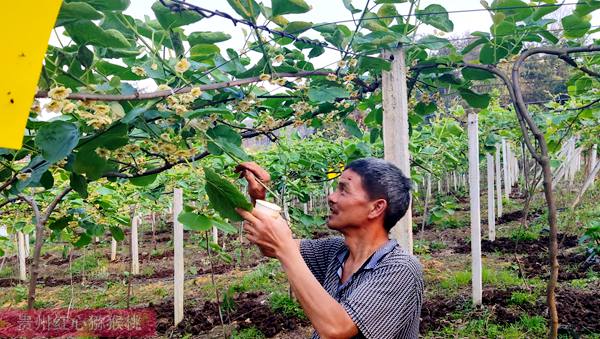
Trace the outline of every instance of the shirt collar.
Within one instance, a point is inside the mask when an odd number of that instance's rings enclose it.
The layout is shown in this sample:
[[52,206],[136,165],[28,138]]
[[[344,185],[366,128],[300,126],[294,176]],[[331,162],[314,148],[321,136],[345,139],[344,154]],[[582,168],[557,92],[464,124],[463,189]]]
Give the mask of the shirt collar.
[[[376,250],[357,272],[357,273],[363,270],[370,270],[374,268],[384,256],[390,252],[397,244],[397,241],[394,239],[389,239],[386,243]],[[349,254],[349,248],[344,244],[337,253],[336,258],[338,262],[338,275],[341,279],[342,267]]]

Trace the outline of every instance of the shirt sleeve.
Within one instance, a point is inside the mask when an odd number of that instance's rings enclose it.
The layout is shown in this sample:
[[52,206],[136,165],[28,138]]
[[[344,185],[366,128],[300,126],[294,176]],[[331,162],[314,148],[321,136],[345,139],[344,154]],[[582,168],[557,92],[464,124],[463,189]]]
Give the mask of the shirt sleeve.
[[379,339],[392,338],[409,338],[418,335],[418,329],[412,327],[418,327],[422,301],[423,288],[422,269],[416,259],[406,260],[406,264],[400,263],[376,268],[368,280],[358,286],[342,304],[345,309],[360,331],[367,338],[375,338]]
[[339,237],[329,237],[331,238],[313,239],[302,239],[300,243],[300,252],[305,262],[312,273],[322,286],[323,285],[327,269],[335,254],[343,244],[343,238]]

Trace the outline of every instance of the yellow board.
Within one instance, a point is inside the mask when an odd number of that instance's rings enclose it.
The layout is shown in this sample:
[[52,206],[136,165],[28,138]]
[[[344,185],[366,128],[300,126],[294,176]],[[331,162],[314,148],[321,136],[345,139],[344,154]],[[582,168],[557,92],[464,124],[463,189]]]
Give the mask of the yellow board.
[[63,0],[44,0],[42,1],[3,1],[0,7],[0,40],[2,44],[0,59],[0,148],[21,149],[26,123],[33,100],[49,38]]

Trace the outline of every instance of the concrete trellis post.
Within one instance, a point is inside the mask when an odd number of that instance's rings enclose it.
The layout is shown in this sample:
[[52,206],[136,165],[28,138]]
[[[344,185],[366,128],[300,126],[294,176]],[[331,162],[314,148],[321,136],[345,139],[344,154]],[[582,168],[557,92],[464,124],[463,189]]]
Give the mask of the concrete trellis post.
[[110,259],[111,261],[115,261],[116,260],[117,244],[117,240],[111,237],[111,250]]
[[479,305],[482,301],[482,273],[481,250],[480,210],[480,184],[479,161],[478,121],[478,117],[476,113],[468,113],[469,163],[469,182],[470,204],[471,234],[472,270],[472,289],[473,305]]
[[131,227],[131,241],[130,245],[131,257],[131,273],[134,275],[139,275],[139,261],[138,238],[138,227],[140,219],[138,215],[133,215],[131,222],[132,222]]
[[[589,167],[593,167],[597,161],[597,144],[594,144],[591,150],[590,158],[590,162],[591,166]],[[594,178],[592,178],[592,184],[595,182]]]
[[19,279],[23,281],[27,281],[26,270],[26,261],[25,244],[25,240],[23,232],[19,231],[18,233],[17,231],[17,245],[19,265]]
[[505,139],[503,137],[502,142],[502,165],[503,173],[505,198],[509,200],[510,188],[509,180],[508,167],[508,156],[507,151],[508,147]]
[[490,241],[495,241],[495,213],[494,180],[494,162],[493,157],[490,153],[486,154],[487,166],[487,196],[488,200],[487,204],[488,214],[488,236]]
[[[384,59],[391,61],[391,70],[382,72],[383,104],[383,124],[384,158],[397,166],[402,171],[404,175],[410,178],[410,159],[408,147],[409,141],[408,106],[407,86],[406,77],[407,71],[405,61],[404,49],[400,48],[392,51],[384,51],[383,55]],[[404,217],[391,229],[391,236],[396,239],[401,246],[410,253],[412,253],[413,244],[412,233],[412,215],[410,205]]]
[[216,244],[218,244],[218,230],[214,225],[212,228],[212,242]]
[[497,216],[498,218],[502,216],[503,211],[502,200],[502,195],[501,176],[500,153],[500,148],[499,144],[496,144],[495,163],[496,188],[497,212],[498,210]]
[[30,256],[30,236],[28,233],[24,233],[24,238],[25,254],[25,258],[29,258]]
[[174,322],[176,326],[183,318],[184,290],[184,267],[183,226],[177,219],[182,210],[183,204],[183,196],[181,188],[175,188],[173,192],[173,216],[174,232],[173,236],[174,254]]
[[437,182],[437,193],[440,194],[441,194],[441,180],[438,179]]

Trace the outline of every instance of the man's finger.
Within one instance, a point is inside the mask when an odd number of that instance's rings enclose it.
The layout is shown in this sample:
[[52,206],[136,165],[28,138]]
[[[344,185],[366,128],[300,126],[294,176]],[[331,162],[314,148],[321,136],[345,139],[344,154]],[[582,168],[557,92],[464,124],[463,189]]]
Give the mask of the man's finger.
[[260,220],[253,215],[252,213],[240,208],[235,208],[236,212],[244,219],[254,224],[255,225],[258,223],[260,223]]
[[244,171],[245,172],[251,172],[260,180],[264,183],[270,182],[270,174],[257,164],[253,162],[243,162],[235,167],[234,171],[237,173],[240,172],[240,175],[245,175]]

